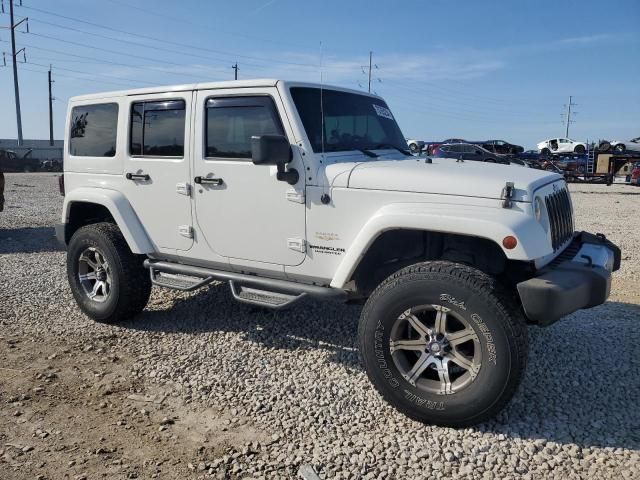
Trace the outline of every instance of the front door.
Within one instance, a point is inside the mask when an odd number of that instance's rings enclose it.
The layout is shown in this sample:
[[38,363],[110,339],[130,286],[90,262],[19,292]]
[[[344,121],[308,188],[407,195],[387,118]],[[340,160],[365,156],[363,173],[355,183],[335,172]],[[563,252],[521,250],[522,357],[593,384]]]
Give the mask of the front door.
[[196,222],[208,246],[214,254],[245,261],[282,265],[298,265],[305,259],[305,207],[304,198],[305,170],[298,149],[294,148],[290,168],[296,168],[300,174],[299,183],[292,185],[276,179],[276,166],[254,165],[251,160],[251,135],[284,134],[293,144],[293,135],[276,88],[243,88],[222,90],[197,91],[195,119],[194,194]]
[[128,106],[127,151],[124,171],[125,179],[125,194],[154,244],[160,251],[187,250],[193,245],[193,232],[191,218],[191,199],[189,195],[190,172],[190,122],[193,91],[137,96],[131,96]]

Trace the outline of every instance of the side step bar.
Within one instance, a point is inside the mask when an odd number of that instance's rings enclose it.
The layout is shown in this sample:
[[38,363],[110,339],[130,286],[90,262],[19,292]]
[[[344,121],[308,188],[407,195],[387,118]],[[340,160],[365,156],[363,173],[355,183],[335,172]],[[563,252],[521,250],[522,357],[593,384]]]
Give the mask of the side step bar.
[[347,294],[344,290],[299,283],[281,279],[268,278],[169,262],[146,259],[144,263],[145,268],[149,268],[152,282],[157,285],[187,291],[195,290],[215,280],[230,282],[233,295],[237,300],[271,308],[282,308],[306,296],[328,299],[347,300]]

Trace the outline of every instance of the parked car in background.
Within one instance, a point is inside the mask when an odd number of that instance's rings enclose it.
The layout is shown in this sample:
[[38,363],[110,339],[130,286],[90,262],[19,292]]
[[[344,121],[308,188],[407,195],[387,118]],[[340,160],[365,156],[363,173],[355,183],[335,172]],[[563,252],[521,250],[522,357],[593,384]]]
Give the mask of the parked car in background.
[[525,160],[537,162],[543,158],[543,156],[536,150],[527,150],[525,151],[517,154],[517,157],[523,160]]
[[586,156],[564,156],[549,158],[543,158],[538,162],[541,168],[549,171],[576,172],[581,174],[584,173],[587,167],[587,160]]
[[14,151],[4,149],[0,149],[0,169],[4,172],[33,172],[39,170],[40,164],[39,160],[28,157],[18,157]]
[[579,142],[566,138],[553,138],[551,139],[545,140],[537,144],[537,147],[540,153],[548,155],[554,153],[573,153],[582,154],[586,152],[586,143]]
[[427,145],[426,151],[428,155],[435,155],[439,153],[439,149],[442,145],[449,144],[466,143],[465,139],[454,138],[450,138],[444,140],[440,142],[428,142]]
[[636,153],[640,153],[640,137],[636,137],[628,141],[620,141],[616,140],[611,142],[605,141],[600,142],[599,146],[599,150],[603,151],[607,151],[611,150],[616,153],[625,153],[628,151]]
[[631,174],[630,184],[638,186],[640,186],[640,162],[636,162],[633,167]]
[[425,145],[425,142],[421,140],[410,139],[406,139],[407,144],[411,153],[417,153],[421,152]]
[[473,144],[463,143],[454,143],[440,146],[437,153],[433,156],[440,158],[452,158],[466,160],[487,162],[496,163],[509,163],[508,161],[483,148]]
[[0,169],[0,212],[2,212],[4,208],[4,197],[5,179],[4,174],[1,168]]
[[[515,154],[522,153],[524,150],[523,146],[512,144],[503,140],[488,140],[478,144],[492,153],[507,155],[508,154]],[[470,143],[476,143],[475,141]]]

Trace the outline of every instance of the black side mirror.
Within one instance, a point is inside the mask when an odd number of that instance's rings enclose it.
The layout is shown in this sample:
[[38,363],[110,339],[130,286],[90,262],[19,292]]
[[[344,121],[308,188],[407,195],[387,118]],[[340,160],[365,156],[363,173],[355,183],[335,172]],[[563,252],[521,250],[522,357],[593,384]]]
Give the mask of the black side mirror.
[[257,165],[276,165],[289,163],[292,159],[292,153],[290,144],[286,137],[282,135],[261,135],[261,136],[251,136],[252,158],[253,163]]
[[251,136],[252,160],[255,165],[277,165],[277,180],[284,181],[292,185],[296,184],[299,179],[299,175],[296,169],[286,169],[286,165],[292,161],[292,151],[290,143],[284,135],[271,135]]

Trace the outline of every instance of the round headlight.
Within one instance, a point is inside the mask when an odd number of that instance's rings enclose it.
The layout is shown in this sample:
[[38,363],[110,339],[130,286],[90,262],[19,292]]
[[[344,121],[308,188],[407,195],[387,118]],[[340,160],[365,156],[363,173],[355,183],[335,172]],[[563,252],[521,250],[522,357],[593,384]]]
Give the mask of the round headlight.
[[536,197],[534,203],[534,212],[535,216],[538,221],[541,221],[542,217],[543,206],[542,201],[540,197]]

